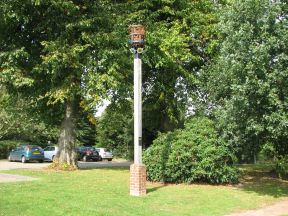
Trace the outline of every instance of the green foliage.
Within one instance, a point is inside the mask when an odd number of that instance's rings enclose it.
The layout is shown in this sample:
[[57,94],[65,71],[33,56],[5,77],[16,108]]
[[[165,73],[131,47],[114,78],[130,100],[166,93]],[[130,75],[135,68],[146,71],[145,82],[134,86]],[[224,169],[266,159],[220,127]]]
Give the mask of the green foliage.
[[19,144],[23,143],[23,144],[28,142],[17,140],[3,140],[1,141],[0,142],[0,159],[5,159],[3,158],[7,159],[9,153],[13,148]]
[[33,143],[38,145],[45,144],[49,140],[54,142],[57,138],[58,132],[58,128],[45,123],[40,117],[39,113],[35,112],[35,108],[33,106],[33,102],[29,98],[23,99],[20,94],[9,94],[4,86],[0,87],[1,92],[0,99],[0,140],[26,140]]
[[[108,43],[103,43],[108,37],[102,37],[106,32],[110,32],[110,5],[106,0],[100,1],[57,1],[51,0],[43,1],[39,0],[33,1],[7,0],[1,2],[0,9],[1,19],[0,36],[2,40],[0,42],[0,83],[5,85],[10,92],[19,92],[24,97],[31,99],[34,107],[37,107],[37,112],[41,113],[44,121],[52,117],[57,126],[60,126],[59,119],[63,121],[64,111],[68,110],[71,121],[62,122],[62,131],[66,130],[63,134],[68,135],[63,139],[58,139],[61,153],[65,154],[72,151],[62,151],[62,147],[73,148],[76,139],[75,126],[77,123],[77,113],[79,109],[81,100],[87,99],[91,99],[91,95],[88,95],[89,81],[93,79],[92,83],[96,90],[92,96],[95,101],[99,103],[100,95],[104,97],[106,92],[112,85],[110,81],[115,77],[111,74],[108,75],[107,68],[101,71],[96,71],[98,64],[98,60],[103,59],[99,55],[101,49],[107,48]],[[57,115],[50,111],[56,110]],[[102,88],[100,92],[98,85]],[[61,157],[64,158],[73,158],[71,157]]]
[[96,138],[96,130],[95,119],[94,115],[89,112],[86,111],[86,112],[82,109],[81,108],[80,113],[79,122],[78,122],[76,130],[77,136],[77,141],[76,145],[89,145],[93,146],[95,144]]
[[112,149],[114,156],[130,159],[134,158],[133,157],[133,117],[132,119],[133,114],[131,109],[132,105],[130,101],[126,101],[120,105],[113,104],[113,103],[108,106],[105,111],[100,118],[96,126],[96,135],[97,143],[96,141],[98,147],[104,147]]
[[280,156],[276,161],[276,171],[281,179],[283,179],[288,180],[288,155],[284,156]]
[[[99,76],[96,80],[106,79],[108,83],[113,83],[112,95],[112,100],[118,101],[119,99],[132,98],[133,85],[133,73],[131,73],[132,55],[129,51],[127,30],[129,25],[137,23],[144,24],[146,31],[146,36],[145,51],[143,56],[143,142],[148,147],[159,131],[164,132],[172,130],[176,128],[183,127],[186,111],[190,105],[191,97],[195,97],[195,91],[197,83],[197,71],[213,56],[218,43],[217,35],[217,31],[214,27],[218,20],[217,11],[224,1],[220,1],[216,4],[209,0],[198,1],[178,0],[171,1],[121,1],[112,5],[115,23],[114,21],[113,32],[109,34],[104,34],[104,37],[109,36],[110,50],[99,50],[101,59],[98,59],[102,67],[98,67],[96,71],[103,71],[108,68],[112,75],[116,73],[118,76]],[[89,95],[95,91],[102,91],[101,85],[93,84],[93,78],[89,83],[90,88]],[[92,100],[96,97],[91,96]]]
[[[216,4],[209,0],[197,1],[180,0],[164,1],[123,1],[113,2],[104,0],[98,1],[70,1],[36,0],[32,1],[6,0],[0,5],[0,28],[0,58],[0,82],[19,92],[23,95],[31,97],[35,105],[45,119],[57,119],[55,124],[59,125],[59,119],[63,119],[63,104],[75,98],[82,98],[76,103],[85,101],[85,107],[92,109],[105,97],[109,97],[115,101],[125,98],[131,98],[133,80],[131,71],[132,55],[129,51],[127,29],[130,24],[141,23],[145,25],[147,32],[147,40],[143,62],[143,108],[145,119],[143,126],[144,130],[143,135],[144,140],[148,146],[159,131],[167,131],[182,127],[186,110],[188,106],[189,92],[193,93],[197,82],[196,73],[213,55],[217,42],[214,25],[217,21],[216,12],[222,1]],[[54,108],[59,115],[53,116],[48,108],[49,117],[47,117],[47,105]]]
[[235,1],[228,7],[221,17],[221,21],[219,27],[223,37],[219,57],[215,58],[206,78],[207,84],[206,89],[209,95],[214,108],[216,108],[215,114],[218,121],[219,128],[224,138],[229,144],[230,148],[238,154],[239,158],[243,155],[251,158],[261,150],[262,146],[268,143],[272,143],[275,150],[275,156],[288,154],[287,142],[288,134],[288,117],[287,113],[288,95],[288,73],[287,69],[288,31],[287,26],[288,22],[287,17],[288,9],[287,4],[282,1],[243,0],[245,1]]
[[144,160],[147,167],[147,173],[148,179],[152,181],[171,182],[181,183],[206,182],[215,184],[228,183],[234,183],[238,181],[237,169],[233,165],[233,155],[225,145],[224,140],[219,139],[216,132],[214,124],[211,120],[203,117],[196,117],[186,121],[185,129],[180,129],[173,132],[162,134],[154,141],[152,146],[145,151]]

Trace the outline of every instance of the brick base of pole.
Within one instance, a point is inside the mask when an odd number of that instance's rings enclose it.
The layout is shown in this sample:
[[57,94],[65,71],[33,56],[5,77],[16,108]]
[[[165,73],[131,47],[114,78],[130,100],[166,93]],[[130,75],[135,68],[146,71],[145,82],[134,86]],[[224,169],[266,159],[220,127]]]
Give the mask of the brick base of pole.
[[132,164],[130,167],[130,195],[135,196],[142,196],[146,195],[146,166],[143,164]]

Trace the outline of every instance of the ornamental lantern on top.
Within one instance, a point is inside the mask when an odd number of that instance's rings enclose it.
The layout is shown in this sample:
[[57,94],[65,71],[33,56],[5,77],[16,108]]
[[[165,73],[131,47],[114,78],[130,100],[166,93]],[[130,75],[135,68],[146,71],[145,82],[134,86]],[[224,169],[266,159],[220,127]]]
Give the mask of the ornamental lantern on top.
[[145,30],[143,25],[131,25],[130,27],[129,25],[129,30],[130,38],[129,42],[131,46],[131,52],[133,52],[135,54],[139,53],[139,54],[143,52],[144,48],[145,36]]

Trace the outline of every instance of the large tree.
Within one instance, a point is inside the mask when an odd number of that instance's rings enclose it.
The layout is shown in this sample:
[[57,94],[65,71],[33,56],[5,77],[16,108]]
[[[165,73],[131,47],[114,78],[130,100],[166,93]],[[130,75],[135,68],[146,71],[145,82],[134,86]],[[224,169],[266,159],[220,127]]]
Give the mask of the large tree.
[[[205,63],[211,59],[217,46],[217,32],[214,27],[217,22],[217,11],[224,1],[218,1],[217,4],[210,0],[196,1],[181,0],[157,1],[144,0],[146,1],[121,1],[114,5],[118,10],[119,15],[115,21],[114,37],[118,38],[118,44],[113,44],[113,50],[105,55],[113,59],[117,55],[117,61],[109,68],[117,68],[119,73],[117,86],[112,94],[112,99],[117,103],[121,103],[126,98],[132,98],[133,94],[133,76],[132,69],[133,59],[133,54],[129,53],[129,49],[127,41],[127,27],[132,24],[143,24],[146,29],[146,45],[143,57],[143,137],[144,145],[148,146],[157,135],[159,131],[165,132],[183,126],[183,122],[185,118],[186,111],[195,101],[193,97],[197,97],[198,87],[198,74],[199,70]],[[104,66],[109,63],[103,59]]]
[[48,104],[63,110],[63,116],[62,128],[59,140],[60,152],[57,159],[62,163],[68,163],[75,167],[75,155],[73,149],[75,137],[75,127],[78,117],[79,103],[82,107],[93,108],[109,88],[108,94],[114,102],[120,102],[127,98],[132,98],[132,57],[127,42],[127,25],[138,23],[145,24],[147,31],[147,39],[146,52],[143,56],[144,68],[143,80],[144,130],[144,137],[149,145],[159,130],[166,131],[182,126],[186,110],[192,98],[190,92],[200,92],[197,88],[199,70],[203,64],[212,58],[217,41],[216,32],[214,26],[217,21],[216,12],[222,1],[205,0],[201,1],[176,0],[162,1],[118,1],[112,2],[103,0],[99,1],[50,1],[37,0],[33,1],[5,0],[0,7],[4,22],[0,24],[1,34],[1,52],[0,57],[1,71],[1,81],[10,89],[15,89],[32,98],[41,108],[43,114]]
[[[60,151],[56,158],[60,164],[67,164],[77,168],[76,157],[74,149],[75,141],[75,131],[80,103],[85,106],[83,94],[87,90],[84,85],[87,80],[88,72],[90,77],[96,76],[96,67],[98,63],[98,52],[101,46],[106,45],[104,34],[110,31],[109,24],[109,1],[79,1],[27,0],[5,0],[0,4],[1,21],[0,62],[1,74],[0,81],[6,85],[9,90],[21,92],[24,96],[32,98],[42,113],[45,113],[47,105],[63,111],[61,129],[58,142]],[[106,82],[105,70],[94,83],[101,83]],[[104,78],[100,79],[103,74]]]
[[223,38],[219,57],[215,59],[207,77],[207,89],[217,111],[216,117],[218,118],[220,128],[229,145],[240,154],[245,154],[253,158],[253,154],[256,155],[264,144],[272,144],[275,149],[277,155],[287,154],[288,123],[288,73],[287,69],[288,63],[288,31],[287,26],[288,22],[287,15],[288,9],[286,1],[252,0],[246,0],[242,1],[235,1],[223,14],[221,19],[220,28]]

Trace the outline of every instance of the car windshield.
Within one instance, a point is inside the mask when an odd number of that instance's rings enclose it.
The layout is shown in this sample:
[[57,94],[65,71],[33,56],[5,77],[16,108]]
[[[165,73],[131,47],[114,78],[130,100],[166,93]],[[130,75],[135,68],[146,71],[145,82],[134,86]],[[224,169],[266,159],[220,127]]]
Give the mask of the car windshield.
[[81,147],[76,147],[76,150],[80,151],[84,151],[88,150],[92,151],[96,150],[92,147],[86,146],[79,146]]
[[99,151],[103,152],[101,151],[106,152],[112,152],[111,149],[107,148],[96,148],[96,151],[101,152]]
[[22,147],[23,148],[26,150],[38,150],[42,151],[42,148],[39,146],[31,145],[27,145]]
[[104,152],[113,152],[108,148],[104,148]]
[[39,146],[31,146],[31,149],[34,150],[41,150],[43,149]]

